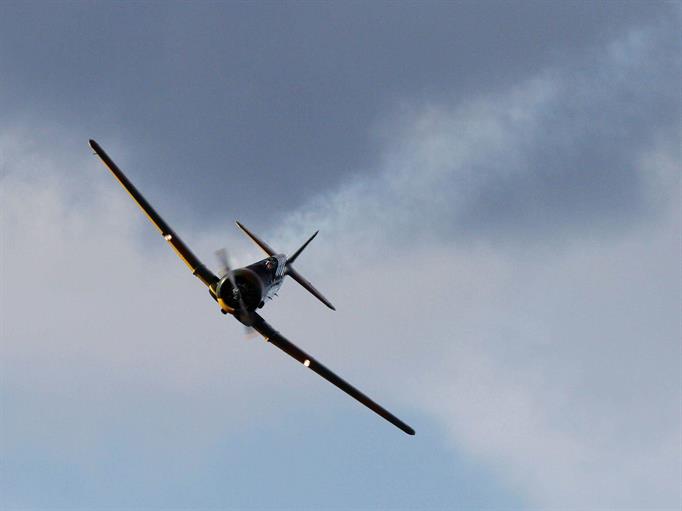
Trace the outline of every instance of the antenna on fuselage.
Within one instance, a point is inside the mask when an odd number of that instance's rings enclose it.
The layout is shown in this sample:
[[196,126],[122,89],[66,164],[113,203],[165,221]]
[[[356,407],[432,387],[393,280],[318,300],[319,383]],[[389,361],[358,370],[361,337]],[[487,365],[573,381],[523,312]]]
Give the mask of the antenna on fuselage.
[[[285,275],[288,275],[301,285],[305,289],[332,310],[336,310],[329,300],[324,297],[312,284],[293,268],[292,264],[320,231],[316,231],[292,256],[288,258],[286,262]],[[257,245],[269,256],[277,254],[269,245],[259,238],[253,233],[238,221],[236,221],[236,225]]]

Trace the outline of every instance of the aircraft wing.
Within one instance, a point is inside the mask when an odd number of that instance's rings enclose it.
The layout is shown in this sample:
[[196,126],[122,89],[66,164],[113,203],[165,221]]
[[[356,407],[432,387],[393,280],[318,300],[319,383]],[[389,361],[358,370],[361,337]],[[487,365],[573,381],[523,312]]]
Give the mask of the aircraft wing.
[[137,203],[149,219],[161,233],[177,254],[190,269],[195,276],[211,289],[217,284],[218,279],[192,252],[147,201],[95,140],[89,141],[91,147],[123,187]]
[[389,412],[363,393],[338,376],[322,364],[289,341],[272,327],[257,313],[252,313],[252,322],[250,326],[260,333],[266,340],[280,349],[361,403],[409,435],[414,435],[416,431]]

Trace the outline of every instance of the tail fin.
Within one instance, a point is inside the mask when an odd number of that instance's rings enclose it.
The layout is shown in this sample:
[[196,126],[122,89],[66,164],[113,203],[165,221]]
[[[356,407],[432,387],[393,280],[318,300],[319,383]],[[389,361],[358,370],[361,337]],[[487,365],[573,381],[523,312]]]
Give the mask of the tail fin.
[[307,246],[317,235],[319,233],[319,229],[291,256],[287,259],[287,265],[293,264],[293,263]]
[[[317,235],[319,231],[316,231],[292,256],[287,259],[286,264],[285,274],[290,276],[304,288],[319,300],[332,310],[336,310],[334,306],[305,278],[293,268],[292,264],[309,244]],[[268,255],[273,256],[277,253],[266,243],[249,230],[237,220],[236,225],[257,245]]]

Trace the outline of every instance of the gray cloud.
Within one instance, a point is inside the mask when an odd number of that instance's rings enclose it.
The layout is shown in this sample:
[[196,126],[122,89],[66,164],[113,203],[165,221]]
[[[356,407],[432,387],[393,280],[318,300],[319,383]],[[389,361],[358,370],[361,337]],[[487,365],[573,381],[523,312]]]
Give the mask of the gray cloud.
[[347,222],[355,228],[363,223],[360,215],[367,214],[378,232],[372,234],[401,243],[439,236],[454,238],[470,237],[491,243],[560,240],[568,236],[611,236],[655,215],[668,199],[645,185],[656,168],[642,168],[642,157],[657,144],[664,143],[673,157],[679,159],[679,149],[674,145],[679,137],[680,100],[675,86],[681,77],[679,61],[667,29],[633,30],[582,62],[562,67],[551,67],[502,94],[493,94],[463,101],[415,103],[384,123],[379,131],[385,149],[377,171],[353,177],[342,192],[316,199],[316,204],[299,209],[304,223],[348,231]]
[[[461,462],[443,447],[445,440],[437,427],[425,429],[415,443],[404,442],[407,438],[262,341],[245,339],[239,324],[220,315],[205,290],[194,280],[91,154],[55,160],[65,146],[52,142],[48,148],[24,129],[4,129],[0,134],[0,152],[7,172],[0,183],[0,312],[0,404],[2,409],[0,443],[4,467],[0,488],[3,506],[37,509],[49,507],[75,508],[254,507],[263,509],[341,507],[443,507],[454,501],[473,507],[519,503],[523,500],[474,463]],[[314,338],[286,323],[293,338],[388,406],[397,407],[402,386],[384,387],[370,371],[362,375],[352,362],[350,349],[337,358],[327,343],[310,342],[328,330],[321,324]],[[181,231],[199,254],[210,256],[214,248],[225,242],[238,262],[246,263],[257,256],[247,242],[217,229],[198,234],[198,228]],[[291,307],[279,308],[293,320],[296,309],[324,320],[307,295],[291,294]],[[418,475],[404,467],[420,467]]]
[[[185,213],[216,223],[246,211],[259,222],[272,219],[356,170],[368,168],[379,155],[366,133],[373,122],[399,101],[455,95],[460,99],[501,91],[555,63],[584,59],[592,50],[626,29],[669,16],[670,8],[664,4],[638,3],[587,5],[576,3],[549,4],[538,2],[395,4],[293,4],[279,5],[152,3],[134,7],[112,3],[81,4],[3,3],[0,19],[0,50],[3,81],[0,103],[6,119],[31,117],[31,123],[58,120],[69,124],[80,139],[94,137],[107,146],[117,144],[134,154],[142,186],[153,183],[178,202],[190,204]],[[251,208],[255,196],[264,202],[259,208]]]
[[[61,494],[65,506],[114,500],[122,506],[180,503],[224,506],[227,501],[246,505],[264,467],[253,468],[254,460],[275,461],[269,453],[237,452],[235,437],[257,448],[265,437],[298,441],[287,448],[267,443],[267,448],[287,458],[287,482],[272,490],[281,504],[294,506],[305,489],[312,507],[332,499],[340,504],[375,506],[591,508],[679,507],[680,451],[680,204],[679,95],[672,89],[680,71],[666,23],[622,32],[607,43],[586,27],[586,44],[560,62],[528,61],[542,69],[472,95],[417,95],[375,125],[375,138],[367,142],[378,155],[367,172],[348,175],[290,213],[265,236],[278,248],[291,251],[315,227],[323,231],[299,261],[299,269],[334,300],[340,312],[331,315],[291,283],[265,313],[279,329],[405,417],[419,431],[413,445],[394,438],[358,410],[263,344],[225,343],[222,338],[239,338],[240,330],[210,309],[210,301],[93,158],[69,156],[80,130],[32,132],[31,121],[18,122],[0,136],[3,171],[2,210],[3,411],[3,458],[12,461],[15,499],[27,498],[31,481],[49,486],[38,506]],[[223,228],[206,227],[143,178],[141,187],[204,259],[224,243],[242,263],[257,254]],[[444,430],[450,458],[484,467],[484,476],[466,481],[481,493],[466,497],[457,466],[436,463],[444,442],[432,439]],[[90,469],[113,485],[102,490],[90,478],[82,491],[64,488]],[[142,150],[121,139],[112,146],[126,169]],[[345,459],[344,473],[327,472],[319,451]],[[297,432],[306,422],[332,424],[336,435]],[[369,458],[389,459],[400,472],[373,465]],[[297,474],[320,483],[311,488],[297,486]],[[186,463],[203,479],[188,481]],[[236,456],[219,464],[213,454]],[[75,478],[59,480],[60,467]],[[263,508],[276,505],[261,494]],[[346,490],[361,487],[352,500]],[[243,211],[258,218],[255,206]]]
[[[289,247],[305,226],[320,226],[327,235],[317,247],[317,278],[324,278],[327,263],[346,275],[330,294],[342,297],[339,310],[352,309],[356,322],[331,322],[332,344],[341,347],[361,325],[373,340],[365,367],[385,374],[407,374],[412,399],[442,418],[451,432],[453,444],[484,459],[540,508],[643,507],[674,508],[681,500],[678,486],[680,451],[679,283],[680,179],[679,122],[660,112],[659,99],[678,117],[680,101],[666,86],[641,96],[630,92],[681,70],[663,70],[656,33],[635,31],[609,45],[598,59],[599,76],[572,78],[573,68],[553,69],[503,95],[491,95],[463,105],[429,105],[412,109],[388,130],[384,163],[376,174],[355,180],[291,214],[280,244]],[[640,132],[636,122],[594,120],[595,112],[618,121],[616,98],[630,120],[641,116],[645,125],[658,127],[650,133]],[[490,194],[500,193],[513,209],[490,203]],[[598,150],[586,142],[597,135],[605,143]],[[659,69],[646,74],[646,83],[636,80],[642,69]],[[590,168],[579,168],[586,157]],[[624,97],[639,98],[630,105]]]

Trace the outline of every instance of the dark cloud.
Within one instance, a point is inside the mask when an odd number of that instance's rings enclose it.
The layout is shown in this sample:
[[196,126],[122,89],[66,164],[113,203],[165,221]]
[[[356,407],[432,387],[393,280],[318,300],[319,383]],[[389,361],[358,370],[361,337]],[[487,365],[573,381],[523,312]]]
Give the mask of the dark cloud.
[[313,212],[305,221],[315,225],[315,210],[335,209],[338,217],[353,218],[359,210],[372,217],[378,234],[399,243],[436,237],[481,239],[491,243],[510,242],[521,246],[531,241],[546,242],[584,236],[617,236],[641,222],[653,221],[667,209],[670,196],[650,187],[651,180],[662,171],[661,162],[648,156],[663,149],[679,166],[682,106],[678,90],[682,77],[679,55],[680,45],[672,21],[629,31],[578,60],[553,65],[502,93],[476,94],[464,100],[450,97],[438,100],[415,101],[384,123],[380,131],[383,145],[382,160],[371,174],[358,173],[348,182],[344,193],[299,208]]
[[[457,230],[508,238],[545,238],[552,233],[565,237],[566,231],[592,234],[617,233],[660,212],[662,197],[651,194],[645,183],[657,170],[653,164],[642,164],[643,156],[664,141],[677,161],[682,161],[679,145],[674,142],[682,136],[679,121],[682,116],[682,105],[678,87],[682,82],[681,47],[673,22],[649,30],[635,31],[581,62],[567,66],[550,75],[556,89],[555,96],[541,106],[535,128],[528,133],[514,134],[515,141],[523,148],[524,156],[517,160],[486,160],[475,170],[489,177],[476,182],[465,194],[467,202],[454,220]],[[505,128],[514,131],[513,123],[507,123]]]
[[[63,118],[81,138],[98,137],[105,147],[117,144],[130,152],[130,170],[145,189],[150,185],[186,206],[186,213],[216,222],[242,215],[262,222],[343,179],[350,172],[371,167],[378,154],[368,134],[378,118],[404,98],[466,97],[472,93],[497,91],[549,65],[583,55],[631,25],[663,16],[668,9],[662,4],[638,3],[600,4],[527,2],[471,3],[216,4],[156,3],[4,3],[0,20],[0,67],[3,78],[0,103],[5,118],[27,117],[33,125]],[[73,145],[72,151],[85,151],[85,146]]]
[[[1,108],[0,133],[0,265],[2,450],[8,473],[0,482],[6,506],[198,506],[325,507],[468,507],[679,508],[680,290],[679,8],[669,3],[530,3],[510,4],[118,4],[1,4],[0,9]],[[239,258],[247,242],[203,221],[242,216],[278,248],[293,249],[313,226],[323,231],[301,259],[299,268],[335,302],[339,312],[326,311],[291,283],[264,314],[279,330],[416,426],[417,437],[407,439],[263,342],[243,342],[240,325],[226,319],[88,150],[84,140],[97,136],[205,262],[224,241]]]

